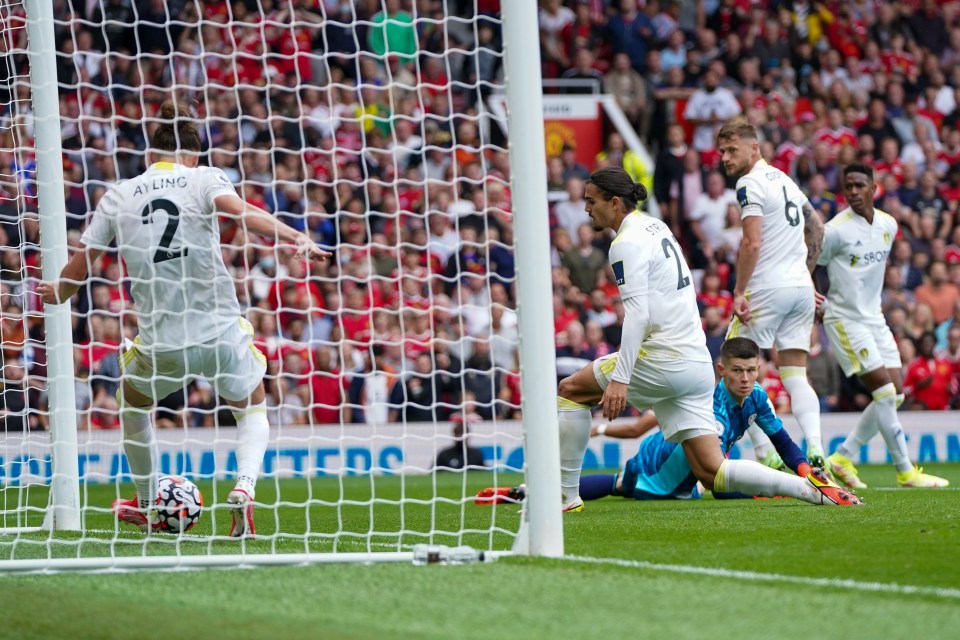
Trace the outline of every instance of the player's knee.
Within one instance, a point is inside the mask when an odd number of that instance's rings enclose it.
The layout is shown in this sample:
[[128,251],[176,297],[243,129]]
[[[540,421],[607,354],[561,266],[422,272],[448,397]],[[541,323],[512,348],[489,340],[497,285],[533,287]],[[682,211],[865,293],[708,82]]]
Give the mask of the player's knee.
[[558,388],[558,397],[572,400],[577,394],[577,386],[573,376],[569,376],[560,381]]

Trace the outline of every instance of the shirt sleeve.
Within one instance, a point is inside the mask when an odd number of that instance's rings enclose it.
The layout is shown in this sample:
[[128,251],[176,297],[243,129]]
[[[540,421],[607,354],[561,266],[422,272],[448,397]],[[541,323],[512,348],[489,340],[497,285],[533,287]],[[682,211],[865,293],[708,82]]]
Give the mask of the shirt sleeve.
[[762,194],[759,187],[755,181],[750,179],[742,178],[737,183],[736,197],[741,213],[741,218],[756,216],[763,216],[762,201]]
[[203,185],[203,194],[204,200],[212,205],[215,199],[220,196],[230,194],[236,195],[236,191],[233,184],[222,170],[218,168],[212,168],[205,172],[205,179]]
[[824,236],[821,254],[818,258],[817,264],[821,266],[828,265],[834,254],[839,243],[839,231],[831,225],[824,225]]
[[102,197],[93,215],[89,225],[81,236],[81,241],[85,246],[95,249],[108,250],[116,235],[116,218],[117,212],[114,205],[115,191],[111,190]]
[[615,241],[609,251],[610,261],[620,293],[621,298],[625,303],[628,299],[638,296],[646,296],[648,292],[647,281],[648,281],[647,262],[641,250],[638,246]]
[[612,380],[626,384],[630,382],[634,365],[640,353],[643,340],[647,334],[649,319],[648,299],[646,295],[624,299],[625,313],[620,347],[618,353],[616,368],[611,377]]

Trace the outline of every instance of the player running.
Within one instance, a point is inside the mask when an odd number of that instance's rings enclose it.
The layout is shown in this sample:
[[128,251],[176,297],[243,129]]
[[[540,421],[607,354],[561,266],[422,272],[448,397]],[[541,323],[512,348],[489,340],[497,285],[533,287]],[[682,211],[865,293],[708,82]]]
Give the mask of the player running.
[[[713,393],[713,414],[722,427],[721,446],[726,454],[744,434],[748,427],[755,425],[768,435],[780,456],[798,476],[806,477],[811,471],[800,450],[783,427],[764,389],[757,383],[760,367],[760,351],[755,342],[746,338],[731,338],[722,344],[718,368],[721,378]],[[585,501],[612,495],[619,495],[642,500],[700,498],[698,483],[680,447],[675,443],[666,441],[659,431],[643,440],[638,451],[617,475],[598,474],[581,477],[579,494]],[[656,415],[648,412],[637,423],[621,425],[601,425],[605,434],[612,437],[638,437],[658,426]],[[715,492],[715,498],[750,497],[744,495]]]
[[563,511],[581,511],[584,504],[578,493],[583,458],[590,435],[592,405],[602,403],[604,417],[613,421],[629,403],[637,408],[653,407],[666,441],[681,444],[691,470],[706,488],[717,491],[769,496],[783,495],[823,504],[860,504],[859,500],[833,483],[821,472],[802,478],[770,469],[750,460],[725,460],[718,436],[722,434],[713,414],[714,371],[699,316],[689,270],[675,237],[662,221],[636,212],[637,203],[646,197],[646,191],[618,167],[608,167],[591,174],[585,191],[586,210],[597,230],[610,229],[617,231],[608,254],[626,311],[620,352],[600,358],[560,383],[558,396]]
[[825,227],[823,250],[818,260],[819,265],[826,266],[830,284],[825,301],[818,310],[837,359],[846,376],[858,375],[874,399],[863,412],[855,429],[827,460],[828,469],[841,482],[852,488],[865,488],[851,459],[879,430],[897,469],[897,484],[902,487],[938,488],[949,486],[948,480],[924,473],[911,462],[896,410],[904,400],[899,349],[881,311],[881,295],[888,256],[899,227],[893,216],[873,207],[876,188],[872,168],[856,162],[843,169],[843,191],[849,208],[839,213]]
[[[738,257],[734,295],[734,317],[728,329],[727,338],[740,336],[752,338],[762,350],[777,346],[780,377],[791,398],[792,412],[802,429],[807,445],[807,458],[815,468],[824,465],[818,398],[807,378],[806,367],[816,302],[811,275],[821,251],[823,226],[819,216],[796,184],[783,172],[769,165],[761,158],[756,129],[745,120],[739,118],[727,122],[718,132],[718,149],[727,174],[738,178],[736,191],[742,219],[743,236]],[[750,430],[751,438],[755,438],[758,460],[762,457],[768,442],[755,430]]]
[[227,271],[221,253],[217,212],[237,217],[248,232],[295,245],[298,258],[328,258],[309,237],[279,222],[267,212],[242,201],[221,169],[198,166],[201,141],[187,106],[167,101],[161,106],[161,123],[151,139],[151,164],[141,176],[116,184],[101,200],[81,240],[86,249],[74,253],[55,283],[41,283],[37,289],[45,304],[66,303],[88,277],[89,270],[115,240],[130,279],[139,330],[135,344],[122,355],[123,378],[119,397],[123,444],[138,494],[134,500],[118,500],[113,504],[118,518],[148,531],[157,527],[157,452],[150,416],[158,400],[183,386],[192,376],[202,375],[211,380],[218,392],[231,406],[237,421],[237,483],[226,499],[233,518],[230,536],[254,535],[254,488],[268,442],[268,426],[262,378],[266,369],[266,358],[254,347],[252,325],[242,317],[232,276]]

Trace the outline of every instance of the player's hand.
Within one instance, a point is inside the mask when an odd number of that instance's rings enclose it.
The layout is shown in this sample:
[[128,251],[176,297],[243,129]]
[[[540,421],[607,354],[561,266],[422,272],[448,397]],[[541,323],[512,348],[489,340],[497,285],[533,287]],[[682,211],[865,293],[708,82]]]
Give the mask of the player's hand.
[[311,259],[323,260],[331,256],[331,253],[320,249],[312,239],[305,235],[299,235],[295,241],[296,251],[295,255],[297,259],[302,259],[313,260]]
[[603,417],[608,420],[614,420],[626,409],[627,384],[611,380],[609,383],[601,401]]
[[751,312],[749,307],[749,303],[744,293],[734,293],[733,309],[733,313],[740,321],[745,326],[749,325],[751,317]]
[[62,303],[59,299],[59,287],[57,283],[41,282],[37,286],[36,292],[40,296],[43,303],[53,305]]

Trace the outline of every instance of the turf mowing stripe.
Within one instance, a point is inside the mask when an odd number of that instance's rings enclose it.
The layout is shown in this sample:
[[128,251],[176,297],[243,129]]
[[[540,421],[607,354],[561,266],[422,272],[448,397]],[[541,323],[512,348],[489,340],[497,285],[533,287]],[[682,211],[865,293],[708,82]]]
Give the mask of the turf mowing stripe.
[[676,573],[702,575],[751,581],[779,582],[815,586],[833,587],[861,591],[887,592],[900,594],[932,596],[960,600],[960,589],[935,587],[926,587],[891,583],[863,582],[850,579],[828,578],[816,578],[770,573],[681,565],[664,564],[611,558],[599,558],[584,556],[565,556],[565,559],[583,563],[603,564]]
[[[864,491],[868,492],[877,491],[890,491],[894,492],[905,491],[917,491],[918,487],[878,487],[874,488],[869,488]],[[928,490],[939,492],[956,491],[960,491],[960,487],[941,487],[939,488],[924,488]]]

